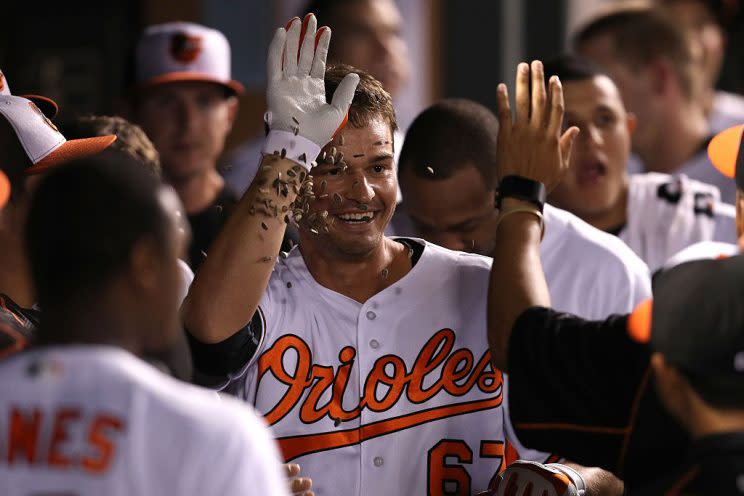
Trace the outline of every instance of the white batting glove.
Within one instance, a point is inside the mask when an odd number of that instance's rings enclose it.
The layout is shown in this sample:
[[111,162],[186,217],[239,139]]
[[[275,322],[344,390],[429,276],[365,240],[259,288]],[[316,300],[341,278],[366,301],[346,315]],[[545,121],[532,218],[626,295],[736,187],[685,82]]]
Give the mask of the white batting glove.
[[357,74],[349,74],[342,80],[334,94],[330,104],[326,103],[324,78],[331,33],[330,28],[324,27],[316,32],[317,22],[314,15],[308,15],[302,23],[297,17],[291,21],[287,30],[278,28],[270,45],[267,60],[268,85],[267,94],[268,111],[266,115],[266,121],[270,129],[262,150],[264,154],[278,153],[300,164],[309,170],[311,162],[318,156],[322,147],[332,140],[334,135],[345,123],[359,78]]
[[519,460],[509,465],[498,477],[489,494],[496,496],[584,496],[586,489],[586,484],[582,477],[574,470],[562,464],[549,464],[545,465],[535,462]]

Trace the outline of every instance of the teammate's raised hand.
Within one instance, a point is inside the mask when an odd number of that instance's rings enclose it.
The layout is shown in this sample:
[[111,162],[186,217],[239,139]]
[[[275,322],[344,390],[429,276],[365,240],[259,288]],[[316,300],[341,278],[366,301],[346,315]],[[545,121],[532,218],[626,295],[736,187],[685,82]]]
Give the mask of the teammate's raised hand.
[[498,114],[500,125],[498,141],[499,166],[498,171],[499,180],[511,174],[542,182],[548,191],[552,190],[559,182],[569,165],[569,159],[573,142],[579,131],[578,127],[572,127],[561,134],[564,110],[562,87],[556,75],[550,79],[549,92],[545,87],[542,61],[533,61],[531,65],[520,63],[517,68],[515,95],[516,111],[513,119],[506,85],[500,84],[497,90],[497,97],[499,108]]
[[316,31],[317,23],[315,16],[309,13],[302,22],[296,17],[290,21],[287,28],[278,28],[270,45],[267,60],[268,87],[267,92],[268,111],[265,118],[270,129],[263,150],[264,154],[278,152],[308,168],[320,151],[344,124],[359,78],[357,74],[349,74],[342,80],[329,104],[326,100],[324,78],[328,49],[331,37],[331,28],[323,27]]

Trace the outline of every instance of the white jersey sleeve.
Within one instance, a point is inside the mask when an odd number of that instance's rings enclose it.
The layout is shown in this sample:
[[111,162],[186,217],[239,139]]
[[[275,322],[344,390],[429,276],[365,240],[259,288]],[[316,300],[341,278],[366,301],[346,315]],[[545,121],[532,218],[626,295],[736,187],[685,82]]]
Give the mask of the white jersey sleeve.
[[650,275],[646,264],[618,238],[593,227],[569,212],[545,204],[544,212],[546,227],[545,237],[541,245],[541,260],[551,296],[551,303],[553,308],[592,320],[603,319],[612,314],[630,313],[638,303],[651,295]]
[[672,255],[697,242],[713,240],[727,242],[735,242],[735,212],[733,206],[721,203],[719,189],[714,186],[690,179],[684,175],[672,176],[654,173],[630,175],[628,200],[627,223],[619,235],[647,264],[652,272],[660,268]]

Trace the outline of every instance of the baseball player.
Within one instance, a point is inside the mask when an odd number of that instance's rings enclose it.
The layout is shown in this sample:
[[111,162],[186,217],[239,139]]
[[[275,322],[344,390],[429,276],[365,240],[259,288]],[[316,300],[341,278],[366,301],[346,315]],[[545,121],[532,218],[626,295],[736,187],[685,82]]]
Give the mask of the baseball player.
[[[413,221],[414,232],[426,240],[451,249],[490,255],[494,245],[495,231],[494,226],[499,213],[495,207],[496,185],[498,120],[490,110],[475,102],[461,99],[452,99],[439,102],[422,112],[408,129],[401,154],[402,161],[399,166],[399,181],[404,193],[403,210]],[[611,314],[629,312],[641,301],[651,296],[648,268],[627,246],[615,237],[595,229],[568,212],[546,205],[543,212],[546,220],[546,233],[541,248],[541,256],[556,308],[589,318],[603,318]]]
[[708,146],[708,153],[711,162],[720,173],[734,180],[736,184],[736,235],[739,240],[738,244],[714,242],[709,241],[698,243],[689,247],[670,258],[665,265],[666,269],[688,261],[710,258],[719,259],[734,255],[740,252],[744,231],[744,172],[738,161],[738,156],[736,152],[739,148],[741,140],[743,125],[738,125],[729,128],[719,133],[713,138]]
[[[173,207],[179,204],[174,191],[164,187],[135,160],[115,150],[90,159],[72,162],[42,178],[30,207],[26,237],[34,283],[46,317],[38,332],[39,347],[15,355],[0,363],[0,445],[4,454],[0,463],[0,493],[10,496],[36,494],[127,495],[286,494],[274,444],[262,421],[247,406],[229,398],[216,402],[209,392],[171,379],[134,355],[169,347],[181,331],[178,317],[180,273],[177,261],[188,243],[188,228]],[[80,312],[81,303],[86,303],[86,312]]]
[[77,157],[83,157],[98,153],[108,147],[115,139],[113,135],[79,140],[67,140],[33,102],[25,98],[9,95],[0,95],[0,159],[13,186],[13,192],[8,204],[2,213],[3,220],[0,224],[0,270],[0,311],[13,326],[13,333],[3,333],[0,339],[0,354],[4,355],[22,349],[27,345],[39,323],[39,314],[28,268],[27,252],[22,239],[30,195],[29,188],[35,180],[35,176],[50,168]]
[[555,206],[568,210],[594,226],[618,236],[646,262],[652,272],[660,268],[670,257],[684,248],[699,241],[735,242],[735,210],[732,205],[722,203],[717,187],[693,180],[682,174],[674,176],[655,173],[628,175],[625,168],[630,151],[630,138],[635,127],[635,117],[626,111],[615,83],[592,64],[576,56],[567,55],[546,63],[546,73],[558,75],[565,87],[566,126],[575,125],[582,129],[572,156],[570,170],[548,198]]
[[[491,367],[486,343],[486,295],[490,261],[482,256],[455,252],[412,238],[387,239],[383,233],[396,205],[397,182],[394,170],[392,136],[396,123],[391,98],[371,76],[346,66],[326,69],[325,60],[331,33],[327,28],[317,29],[314,15],[277,30],[268,51],[268,133],[260,171],[215,243],[195,279],[182,309],[197,368],[222,379],[220,386],[253,403],[271,425],[286,462],[300,462],[318,494],[472,494],[484,488],[511,461],[518,457],[544,462],[548,455],[526,450],[513,435],[506,413],[508,378]],[[285,258],[275,259],[290,212],[300,226],[300,245]],[[558,465],[554,468],[574,479],[573,488],[596,483],[588,476]]]
[[[658,274],[654,281],[654,301],[643,302],[632,315],[614,316],[604,321],[589,321],[553,310],[541,266],[539,245],[543,226],[540,208],[545,189],[554,188],[568,168],[566,134],[560,139],[557,115],[545,127],[540,101],[546,94],[533,91],[531,104],[526,70],[516,87],[517,118],[512,122],[506,87],[499,87],[498,98],[502,107],[500,141],[501,185],[501,208],[490,284],[488,328],[494,365],[509,372],[511,384],[510,415],[518,434],[527,442],[610,469],[624,479],[629,494],[742,494],[744,405],[741,393],[744,382],[744,341],[741,296],[744,289],[744,257],[734,257],[721,261],[691,262]],[[561,494],[566,486],[561,476],[543,467],[519,462],[509,467],[494,484],[495,495],[520,494],[513,488],[528,481],[543,494]],[[543,75],[533,75],[533,83]]]

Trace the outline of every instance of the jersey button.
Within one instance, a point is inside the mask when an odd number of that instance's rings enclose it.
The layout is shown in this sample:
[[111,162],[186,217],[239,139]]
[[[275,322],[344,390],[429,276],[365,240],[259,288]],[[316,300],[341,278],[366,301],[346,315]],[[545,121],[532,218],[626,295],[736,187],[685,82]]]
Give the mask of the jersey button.
[[380,345],[378,341],[374,339],[372,339],[369,343],[369,344],[372,349],[376,349],[379,348]]
[[384,464],[384,460],[383,458],[378,456],[374,458],[373,462],[376,467],[380,467]]
[[368,311],[366,314],[366,316],[369,320],[373,320],[376,318],[376,314],[372,311]]

